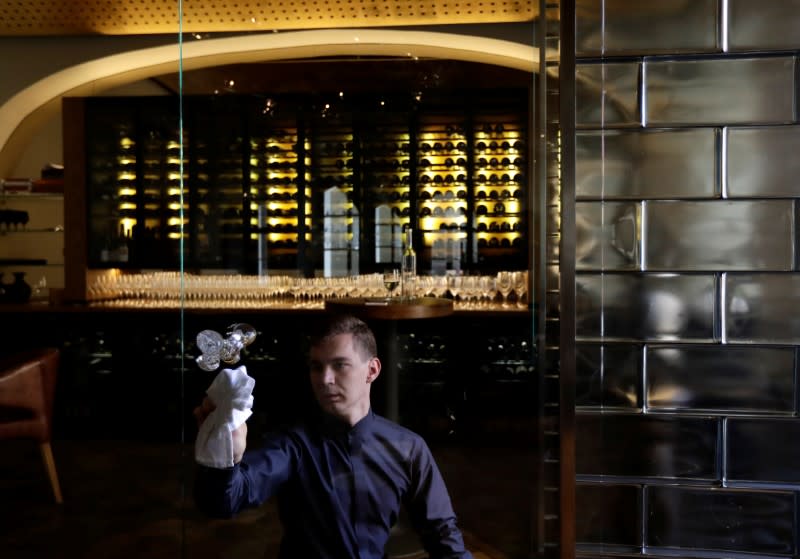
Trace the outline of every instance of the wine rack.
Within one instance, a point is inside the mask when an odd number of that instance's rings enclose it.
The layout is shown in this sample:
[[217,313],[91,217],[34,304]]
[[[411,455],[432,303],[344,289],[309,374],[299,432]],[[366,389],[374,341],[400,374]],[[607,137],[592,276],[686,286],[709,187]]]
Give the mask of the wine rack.
[[118,267],[176,269],[183,258],[192,269],[225,269],[248,273],[295,269],[306,275],[336,275],[379,271],[400,262],[403,230],[413,228],[420,274],[524,268],[528,267],[527,130],[527,93],[521,90],[488,98],[484,95],[456,94],[428,105],[398,98],[375,110],[375,99],[352,99],[321,115],[317,98],[284,96],[277,99],[278,112],[263,113],[263,100],[248,97],[192,98],[185,100],[184,140],[181,145],[174,107],[165,98],[91,98],[86,101],[86,168],[88,209],[88,267]]
[[135,227],[147,238],[157,242],[163,238],[175,243],[180,240],[184,234],[184,228],[187,224],[187,218],[184,213],[188,203],[181,198],[181,168],[180,139],[176,131],[171,131],[167,137],[154,134],[145,134],[141,142],[141,157],[142,163],[140,197],[136,208],[132,210],[135,214],[138,210],[139,215],[135,217],[136,221],[129,226],[123,221],[121,225],[127,237],[130,237]]
[[89,181],[94,187],[90,195],[91,203],[89,209],[90,238],[96,242],[89,245],[89,261],[97,265],[123,265],[129,256],[126,249],[118,240],[120,231],[132,231],[137,222],[138,192],[136,142],[132,138],[129,128],[123,125],[118,128],[118,136],[102,138],[95,136],[95,150],[90,150],[87,166]]
[[518,115],[493,115],[475,120],[474,145],[475,222],[475,241],[478,254],[509,252],[522,249],[526,239],[525,198],[524,193],[525,149],[524,130]]
[[250,241],[256,243],[260,273],[266,269],[290,267],[294,265],[293,260],[302,237],[306,241],[310,241],[311,214],[310,199],[311,192],[307,182],[308,178],[304,171],[309,163],[305,156],[307,146],[300,146],[297,127],[285,127],[262,131],[250,141],[250,173],[249,177]]
[[89,122],[90,145],[88,151],[87,164],[89,188],[89,231],[88,262],[94,267],[126,267],[134,259],[146,253],[151,266],[169,266],[188,220],[184,212],[187,206],[181,195],[181,147],[176,122],[161,111],[139,113],[134,109],[100,113],[100,118]]
[[362,129],[361,144],[362,166],[361,183],[368,197],[367,207],[373,208],[374,244],[375,262],[381,264],[400,264],[402,249],[402,231],[411,225],[410,189],[411,179],[411,155],[412,149],[407,121],[396,121],[380,126],[370,125]]
[[188,129],[191,135],[187,144],[191,149],[192,171],[191,180],[187,182],[187,194],[192,204],[190,215],[195,220],[191,226],[191,256],[188,260],[195,265],[240,269],[245,263],[245,249],[243,245],[244,227],[247,218],[244,203],[244,190],[248,184],[243,161],[249,154],[249,140],[245,137],[236,112],[224,106],[217,113],[198,111]]
[[322,253],[322,266],[325,276],[358,274],[358,266],[360,211],[353,201],[354,191],[354,173],[357,162],[354,152],[354,141],[352,125],[339,118],[328,121],[324,116],[313,126],[312,135],[314,140],[311,147],[312,153],[312,190],[317,192],[316,203],[322,214],[322,228],[316,237],[320,240],[316,244]]
[[417,213],[423,242],[422,251],[430,255],[431,268],[434,273],[441,273],[448,269],[461,270],[461,262],[466,256],[466,245],[468,234],[468,149],[465,123],[450,117],[431,117],[421,121],[417,138]]

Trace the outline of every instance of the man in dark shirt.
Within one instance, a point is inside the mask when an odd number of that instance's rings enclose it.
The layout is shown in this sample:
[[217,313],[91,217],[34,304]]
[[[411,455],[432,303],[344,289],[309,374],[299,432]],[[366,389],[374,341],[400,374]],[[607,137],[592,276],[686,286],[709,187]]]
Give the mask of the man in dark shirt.
[[[402,504],[431,559],[472,559],[463,541],[445,484],[428,446],[420,436],[372,412],[370,402],[370,387],[381,372],[374,335],[365,323],[351,316],[333,316],[324,322],[321,329],[312,336],[310,354],[310,382],[321,411],[319,418],[269,436],[261,448],[246,452],[246,423],[233,433],[234,463],[233,468],[215,469],[198,465],[194,497],[199,508],[211,516],[230,517],[244,508],[257,506],[276,494],[284,532],[280,554],[281,559],[381,559],[392,527],[396,522]],[[194,412],[200,424],[215,407],[207,397]]]

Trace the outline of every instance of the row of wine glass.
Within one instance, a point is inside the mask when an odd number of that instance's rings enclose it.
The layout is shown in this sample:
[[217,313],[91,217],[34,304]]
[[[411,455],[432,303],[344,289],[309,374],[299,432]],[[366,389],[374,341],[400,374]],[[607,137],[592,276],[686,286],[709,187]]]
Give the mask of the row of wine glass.
[[[355,276],[306,278],[289,276],[205,275],[181,274],[177,272],[161,272],[130,274],[99,274],[89,288],[90,300],[114,301],[124,304],[134,302],[138,305],[148,301],[162,305],[222,302],[241,302],[248,306],[272,305],[293,307],[320,306],[326,299],[344,297],[390,298],[397,295],[396,270],[390,269],[382,274],[364,274]],[[451,298],[458,309],[504,309],[525,308],[528,303],[528,271],[501,271],[494,275],[419,275],[413,279],[413,295]]]

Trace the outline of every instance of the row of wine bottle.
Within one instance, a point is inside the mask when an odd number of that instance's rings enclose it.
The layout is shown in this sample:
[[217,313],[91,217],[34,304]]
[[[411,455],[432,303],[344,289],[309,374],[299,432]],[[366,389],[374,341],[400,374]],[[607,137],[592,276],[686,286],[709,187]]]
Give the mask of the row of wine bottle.
[[[174,194],[165,196],[153,194],[145,194],[141,196],[129,195],[118,196],[116,200],[120,205],[135,206],[121,209],[127,211],[130,218],[136,214],[136,206],[141,205],[152,210],[158,210],[152,207],[164,203],[172,205],[184,203],[184,210],[193,199]],[[244,198],[237,192],[229,193],[213,191],[202,194],[196,201],[197,203],[233,207],[241,207]],[[457,190],[451,189],[420,190],[418,197],[420,201],[445,201],[465,200],[468,192],[463,187]],[[249,200],[253,202],[282,202],[289,203],[296,202],[299,198],[299,193],[294,191],[259,193],[250,196]],[[502,199],[520,199],[522,195],[521,189],[504,189],[500,191],[491,188],[478,190],[475,197],[480,200],[487,199],[493,200]],[[0,223],[23,223],[23,214],[17,214],[15,210],[0,210]],[[402,191],[382,192],[384,200],[394,202],[411,200],[409,190]],[[176,212],[180,208],[174,208]]]
[[[267,185],[298,184],[297,161],[274,161],[255,164],[252,170],[255,175],[254,182]],[[145,188],[176,187],[180,186],[180,179],[176,178],[167,179],[160,175],[152,177],[145,176],[139,180],[132,172],[119,168],[114,183],[117,187],[134,189],[140,186]],[[408,159],[378,162],[364,168],[369,173],[378,173],[373,179],[379,182],[384,182],[408,184],[411,180],[408,175],[396,176],[393,172],[410,171],[410,163]],[[480,157],[475,162],[475,167],[479,169],[503,170],[522,169],[525,163],[523,157]],[[352,181],[353,159],[338,159],[329,165],[339,171],[344,171],[348,174],[327,174],[315,177],[312,182],[323,183],[327,182],[340,184]],[[463,158],[447,158],[441,162],[434,162],[426,158],[420,159],[418,167],[422,169],[446,168],[460,171],[466,169],[467,161]],[[432,175],[424,174],[419,175],[419,182],[466,182],[466,174],[462,172],[457,174],[445,172]],[[191,176],[192,184],[224,186],[227,181],[219,174],[213,182],[208,175]],[[487,179],[483,173],[479,173],[475,179],[505,182],[512,180],[510,173],[504,173],[492,180],[493,172]],[[241,183],[241,169],[232,173],[227,182],[230,188],[238,188]],[[277,172],[282,176],[259,175],[258,170]],[[516,173],[513,181],[521,180],[521,174]],[[384,176],[379,173],[389,173]]]
[[[524,164],[524,160],[520,157],[511,158],[506,156],[501,158],[495,157],[487,158],[482,156],[475,160],[475,166],[479,168],[506,168],[510,167],[521,168]],[[410,159],[392,159],[379,161],[365,161],[365,168],[372,171],[396,171],[402,169],[410,169]],[[447,157],[442,161],[433,161],[427,158],[423,158],[418,161],[417,167],[425,169],[435,167],[455,168],[464,169],[467,165],[467,159],[463,157]],[[266,162],[256,165],[256,168],[266,168],[272,170],[282,170],[286,171],[294,169],[296,162],[286,161],[288,162]],[[352,158],[344,160],[337,159],[329,164],[339,169],[353,169],[354,164]]]

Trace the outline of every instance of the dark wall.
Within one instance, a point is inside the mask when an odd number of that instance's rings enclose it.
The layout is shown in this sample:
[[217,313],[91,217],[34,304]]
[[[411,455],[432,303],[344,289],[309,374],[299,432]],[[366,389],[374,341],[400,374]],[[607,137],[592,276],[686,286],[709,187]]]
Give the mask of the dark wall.
[[[308,323],[321,317],[323,310],[222,311],[178,312],[174,310],[96,310],[84,308],[55,309],[36,312],[2,312],[0,332],[4,341],[0,356],[29,347],[59,347],[62,356],[56,399],[55,437],[59,439],[88,439],[105,438],[171,442],[194,439],[196,432],[191,411],[200,401],[217,372],[206,372],[197,367],[195,338],[199,332],[208,328],[224,334],[232,323],[247,322],[257,330],[257,338],[242,354],[241,362],[256,380],[254,416],[248,423],[257,431],[296,421],[315,409],[307,379]],[[532,315],[523,311],[488,314],[472,311],[438,319],[400,321],[391,329],[386,321],[372,321],[385,371],[375,384],[372,401],[378,413],[385,413],[385,393],[390,360],[396,359],[400,399],[400,422],[434,441],[449,444],[520,445],[519,433],[532,437],[536,428],[537,410],[530,405],[537,393],[536,351],[531,342]],[[521,445],[530,450],[529,438]]]

